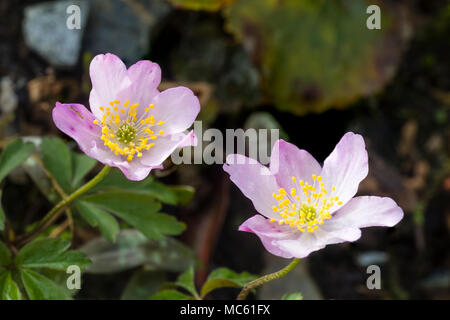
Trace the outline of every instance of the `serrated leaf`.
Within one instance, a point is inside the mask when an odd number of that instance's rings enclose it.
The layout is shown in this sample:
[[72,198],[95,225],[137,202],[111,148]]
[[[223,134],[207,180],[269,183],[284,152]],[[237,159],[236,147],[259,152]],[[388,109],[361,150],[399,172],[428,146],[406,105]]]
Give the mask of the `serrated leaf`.
[[192,250],[178,240],[168,237],[158,240],[151,240],[137,230],[129,229],[120,232],[115,243],[112,243],[101,237],[92,240],[85,245],[80,250],[83,252],[92,260],[92,264],[84,271],[88,273],[105,274],[118,272],[141,266],[148,270],[164,270],[172,272],[180,272],[185,270],[196,262],[196,258]]
[[112,192],[125,191],[139,193],[150,196],[164,203],[174,205],[178,204],[178,199],[177,194],[173,191],[172,187],[169,187],[162,183],[154,180],[152,176],[148,176],[146,179],[139,181],[131,181],[125,178],[121,172],[117,170],[111,170],[109,174],[95,187],[91,191],[105,191]]
[[43,239],[38,239],[29,243],[20,250],[15,260],[17,266],[25,268],[47,268],[55,270],[66,270],[71,265],[76,265],[82,269],[83,268],[90,264],[90,262],[82,252],[73,250],[67,251],[71,245],[70,241],[57,238],[47,238]]
[[0,156],[0,181],[2,181],[4,177],[8,175],[11,171],[25,161],[33,151],[34,147],[32,143],[26,143],[19,139],[7,145],[3,151]]
[[178,276],[176,283],[176,285],[183,288],[193,295],[193,296],[198,297],[198,295],[197,291],[195,287],[194,278],[194,268],[191,266],[190,268],[185,271],[185,272]]
[[20,300],[22,299],[22,295],[18,286],[14,280],[13,281],[12,275],[10,271],[7,271],[0,275],[0,300]]
[[154,295],[149,298],[149,300],[185,300],[189,298],[189,296],[178,291],[174,290],[163,290]]
[[73,288],[69,289],[68,282],[69,277],[70,277],[74,274],[72,273],[67,273],[67,270],[62,271],[42,268],[40,269],[32,269],[37,272],[41,275],[44,276],[53,282],[57,285],[65,292],[67,296],[72,297],[81,289]]
[[299,292],[295,292],[297,293],[288,293],[283,295],[282,300],[303,300],[303,297],[301,293]]
[[42,155],[42,160],[46,168],[53,176],[64,191],[68,193],[71,191],[72,165],[72,158],[71,153],[69,149],[66,144],[61,139],[52,137],[44,137],[41,142],[40,148]]
[[185,225],[172,216],[161,213],[155,213],[161,208],[161,204],[150,197],[144,194],[128,192],[110,192],[91,195],[82,198],[83,201],[91,203],[103,209],[111,212],[124,220],[144,233],[148,237],[152,239],[161,239],[163,235],[175,235],[179,234],[185,229]]
[[89,157],[83,154],[73,153],[72,154],[72,164],[73,168],[72,179],[72,187],[74,188],[78,187],[80,183],[84,177],[89,171],[93,169],[97,162],[96,160]]
[[165,272],[159,271],[153,271],[139,270],[135,272],[129,281],[120,299],[127,300],[147,300],[151,296],[157,293],[160,287],[162,286],[166,279],[166,275]]
[[32,300],[69,300],[70,298],[63,289],[54,282],[46,277],[40,274],[29,269],[23,269],[19,272],[21,272],[22,281],[28,296]]
[[77,201],[75,205],[76,208],[84,219],[93,227],[98,227],[105,238],[112,242],[114,242],[120,230],[119,225],[116,219],[107,212],[101,209],[96,206],[84,201]]
[[251,274],[247,272],[237,273],[227,268],[219,268],[211,272],[201,290],[201,297],[205,296],[212,291],[219,288],[226,287],[241,287],[245,286],[248,282],[252,281],[258,278],[258,276]]
[[9,265],[12,261],[12,256],[10,251],[3,242],[0,241],[0,266],[4,266]]

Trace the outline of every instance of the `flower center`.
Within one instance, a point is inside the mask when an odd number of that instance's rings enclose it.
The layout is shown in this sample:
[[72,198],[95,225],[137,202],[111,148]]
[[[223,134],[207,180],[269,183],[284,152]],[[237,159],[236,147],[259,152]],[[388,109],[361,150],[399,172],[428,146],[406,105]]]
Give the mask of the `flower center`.
[[312,222],[316,219],[317,215],[317,211],[315,207],[310,205],[302,204],[299,210],[298,211],[298,217],[300,218],[304,217],[302,218],[307,222]]
[[[140,104],[130,104],[129,99],[121,106],[119,100],[114,100],[109,103],[111,107],[106,107],[100,106],[100,109],[103,113],[101,120],[94,120],[93,122],[102,128],[102,134],[101,138],[114,154],[124,156],[128,162],[132,161],[135,156],[142,157],[143,150],[148,150],[156,144],[150,140],[155,140],[159,137],[155,134],[154,127],[163,125],[165,121],[156,121],[154,117],[150,112],[155,106],[152,104],[145,108],[138,120],[137,115],[137,110]],[[160,136],[164,134],[163,130],[159,130],[158,133]]]
[[115,135],[117,138],[117,140],[124,144],[128,144],[129,142],[133,141],[136,135],[136,129],[132,125],[125,123],[123,123],[115,133]]
[[313,183],[312,185],[302,180],[297,181],[296,177],[292,176],[293,186],[288,194],[284,188],[280,188],[273,196],[278,202],[276,206],[273,206],[272,210],[280,215],[279,219],[271,218],[270,222],[278,221],[280,225],[285,224],[302,232],[306,231],[313,232],[326,220],[331,219],[330,209],[337,204],[341,205],[342,203],[337,196],[332,196],[335,191],[334,185],[329,196],[327,196],[328,190],[324,187],[324,183],[321,176],[312,175]]

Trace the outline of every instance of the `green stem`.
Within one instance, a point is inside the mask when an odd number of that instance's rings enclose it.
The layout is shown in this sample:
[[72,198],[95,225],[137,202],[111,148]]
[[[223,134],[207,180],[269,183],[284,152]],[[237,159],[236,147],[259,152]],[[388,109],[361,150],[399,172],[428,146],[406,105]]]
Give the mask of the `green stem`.
[[31,231],[27,233],[23,236],[18,239],[18,245],[22,245],[28,242],[38,235],[44,231],[58,218],[65,208],[69,205],[76,199],[88,191],[97,184],[106,176],[109,171],[111,167],[105,166],[96,176],[78,189],[55,205],[44,217]]
[[285,276],[295,268],[300,261],[300,259],[296,258],[291,261],[291,263],[284,268],[278,271],[261,277],[246,284],[239,294],[237,298],[237,300],[243,300],[246,298],[250,291],[260,286],[265,283],[281,278]]

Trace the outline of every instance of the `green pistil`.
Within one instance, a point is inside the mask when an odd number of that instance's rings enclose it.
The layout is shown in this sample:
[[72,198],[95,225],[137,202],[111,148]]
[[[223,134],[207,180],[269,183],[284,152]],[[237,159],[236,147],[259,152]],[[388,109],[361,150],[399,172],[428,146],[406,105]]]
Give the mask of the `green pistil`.
[[124,144],[127,144],[131,142],[135,139],[136,133],[136,129],[132,126],[128,124],[122,124],[116,132],[114,136],[118,139],[117,140]]
[[306,222],[314,221],[315,220],[317,215],[317,211],[315,207],[314,206],[302,205],[299,211],[299,216],[300,220],[303,214]]

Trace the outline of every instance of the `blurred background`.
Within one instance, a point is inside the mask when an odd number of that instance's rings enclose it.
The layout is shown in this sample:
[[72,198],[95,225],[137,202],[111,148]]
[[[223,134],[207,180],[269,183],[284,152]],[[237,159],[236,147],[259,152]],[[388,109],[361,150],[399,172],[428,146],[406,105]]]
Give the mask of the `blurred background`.
[[[449,117],[450,103],[450,2],[418,0],[403,1],[347,0],[114,0],[20,1],[0,0],[0,148],[16,137],[56,135],[70,142],[52,123],[51,113],[56,101],[81,103],[87,106],[90,88],[89,63],[95,54],[111,52],[122,58],[128,66],[144,58],[161,64],[163,80],[159,89],[180,85],[188,86],[199,96],[202,108],[199,118],[204,128],[255,128],[280,129],[280,135],[323,161],[346,131],[358,132],[364,136],[369,153],[369,175],[360,186],[358,193],[392,197],[405,210],[405,218],[394,228],[367,228],[358,242],[330,246],[312,254],[290,275],[261,289],[255,298],[278,299],[286,292],[301,291],[305,299],[450,299],[450,277],[449,235],[450,225]],[[196,253],[203,267],[198,269],[196,280],[200,286],[211,269],[224,266],[240,272],[267,273],[282,267],[289,261],[266,254],[257,236],[237,231],[237,227],[256,212],[251,203],[232,183],[219,165],[173,165],[168,160],[163,171],[155,171],[156,178],[165,183],[189,185],[195,188],[195,194],[188,206],[166,209],[187,223],[187,229],[179,239]],[[121,235],[116,244],[98,243],[99,231],[84,224],[76,224],[74,247],[90,245],[98,263],[83,278],[83,287],[76,297],[82,299],[143,298],[160,285],[162,275],[174,278],[172,260],[152,268],[148,263],[153,249],[145,240],[130,233]],[[17,231],[37,219],[50,205],[30,181],[29,172],[19,169],[3,183],[3,205]],[[382,290],[368,290],[366,267],[373,264],[381,266]],[[368,30],[366,7],[376,3],[381,9],[381,30]],[[79,6],[81,13],[81,28],[73,30],[66,27],[69,5]],[[236,289],[226,289],[215,293],[212,298],[235,298]]]

